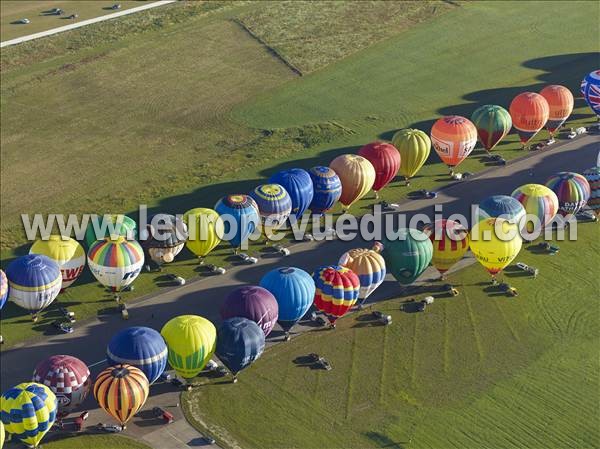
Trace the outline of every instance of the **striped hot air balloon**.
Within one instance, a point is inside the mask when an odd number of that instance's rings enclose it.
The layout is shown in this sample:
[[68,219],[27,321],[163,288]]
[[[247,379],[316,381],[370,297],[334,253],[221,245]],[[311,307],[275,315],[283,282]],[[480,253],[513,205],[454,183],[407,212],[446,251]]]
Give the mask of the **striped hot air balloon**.
[[140,242],[142,247],[146,252],[150,259],[160,266],[164,263],[170,263],[181,251],[186,243],[188,236],[188,232],[186,224],[179,218],[169,214],[157,214],[148,218],[148,223],[145,229],[140,231]]
[[321,215],[331,209],[340,198],[342,191],[342,185],[339,177],[334,170],[328,167],[320,166],[310,168],[309,173],[312,179],[314,192],[313,199],[310,204],[309,208],[313,214]]
[[560,85],[548,85],[541,90],[540,95],[545,98],[549,106],[549,117],[545,127],[553,138],[556,132],[565,122],[572,113],[574,105],[574,99],[573,95],[569,89]]
[[433,245],[432,265],[437,269],[443,280],[447,271],[464,257],[469,248],[468,230],[457,221],[443,219],[437,220],[432,224],[425,226],[424,233],[428,235]]
[[291,198],[287,191],[280,184],[264,184],[256,187],[249,195],[256,201],[261,219],[263,228],[263,234],[267,237],[275,230],[284,225],[292,210],[292,205]]
[[92,245],[88,251],[88,264],[92,273],[101,284],[115,292],[119,292],[125,287],[131,284],[138,276],[144,263],[144,253],[140,244],[134,240],[127,240],[121,236],[114,240],[107,238],[98,241]]
[[335,327],[335,323],[337,319],[347,313],[354,305],[357,302],[360,290],[360,281],[357,275],[353,271],[348,268],[339,266],[323,266],[315,270],[313,277],[316,289],[314,300],[314,304],[316,308],[326,314],[330,322],[331,327]]
[[6,273],[9,285],[9,299],[19,306],[29,311],[32,315],[33,320],[37,321],[37,314],[51,304],[61,290],[62,280],[62,276],[58,264],[47,256],[35,254],[22,256],[11,262],[7,268]]
[[149,384],[147,378],[141,370],[131,365],[123,364],[107,368],[98,375],[94,384],[94,396],[103,410],[111,416],[124,428],[126,423],[142,408],[146,401],[149,393]]
[[8,297],[9,288],[8,284],[8,280],[4,271],[0,269],[0,309],[2,309]]
[[46,240],[38,240],[31,246],[29,254],[42,254],[57,262],[62,275],[62,290],[70,286],[80,275],[83,271],[85,266],[86,260],[85,252],[82,246],[75,240],[71,238],[64,238],[59,235],[52,235]]
[[523,147],[546,125],[549,117],[549,106],[547,101],[542,95],[532,92],[523,92],[515,97],[510,104],[509,110],[514,128],[516,129]]
[[493,195],[483,200],[479,205],[477,211],[477,221],[490,218],[502,218],[508,220],[509,222],[518,224],[525,215],[526,212],[522,204],[516,199],[511,196],[503,195]]
[[474,124],[466,118],[461,116],[454,115],[440,118],[434,124],[431,130],[431,141],[436,152],[442,161],[452,170],[468,157],[475,147],[477,140],[477,130]]
[[388,270],[401,285],[411,285],[424,272],[431,262],[433,254],[433,245],[426,234],[416,229],[399,229],[396,233],[397,237],[392,240],[385,239],[384,244],[384,249],[382,254],[386,262],[386,266]]
[[247,285],[238,288],[232,291],[225,299],[220,308],[220,315],[223,320],[234,317],[243,317],[254,321],[262,329],[267,337],[278,319],[278,304],[276,299],[270,291],[262,287],[257,286]]
[[350,206],[364,197],[374,185],[376,175],[375,170],[371,162],[362,156],[351,154],[346,154],[336,157],[330,164],[330,168],[339,176],[342,186],[342,192],[339,201],[343,205],[345,210],[349,210]]
[[121,214],[108,214],[104,215],[92,215],[89,223],[86,229],[85,236],[85,242],[88,249],[98,240],[101,240],[107,237],[111,237],[115,240],[118,236],[122,236],[131,240],[137,238],[137,225],[135,221],[128,216]]
[[502,107],[497,105],[483,105],[475,110],[471,116],[471,120],[476,127],[479,139],[486,151],[489,152],[509,133],[512,127],[512,120],[508,111]]
[[358,154],[368,160],[373,166],[375,170],[375,180],[372,187],[375,192],[377,197],[379,191],[392,181],[398,173],[401,165],[401,157],[399,152],[392,144],[381,142],[373,142],[361,147]]
[[596,166],[585,170],[582,174],[586,179],[590,185],[591,193],[587,203],[588,207],[593,211],[596,217],[600,218],[600,167]]
[[223,197],[216,204],[214,209],[220,215],[224,225],[224,233],[223,238],[229,242],[233,248],[237,250],[241,245],[246,243],[249,237],[260,224],[260,218],[258,206],[251,196],[242,194],[236,194]]
[[591,194],[590,186],[586,178],[579,174],[571,172],[560,172],[548,178],[546,184],[557,196],[559,203],[559,213],[564,216],[577,214],[586,204]]
[[223,220],[217,212],[208,208],[195,208],[185,212],[183,219],[188,229],[188,239],[185,243],[186,247],[195,255],[196,255],[201,263],[210,252],[219,245],[224,234],[225,228]]
[[[538,184],[526,184],[518,188],[512,192],[511,196],[519,201],[524,207],[526,214],[537,218],[543,230],[554,218],[558,212],[559,204],[558,199],[555,193],[546,186]],[[533,221],[527,220],[526,230],[530,233],[533,232],[535,227]]]
[[395,147],[400,152],[401,163],[399,171],[399,175],[403,176],[407,186],[410,184],[410,178],[413,178],[427,160],[430,154],[431,145],[431,141],[428,135],[423,131],[416,129],[402,129],[393,135],[392,142]]
[[381,284],[385,280],[386,270],[385,261],[378,251],[373,249],[361,248],[355,248],[343,254],[340,258],[338,264],[351,270],[359,277],[360,285],[359,296],[361,306],[366,300]]
[[300,219],[309,206],[313,199],[314,191],[312,180],[309,173],[305,170],[298,168],[281,171],[270,177],[268,182],[271,184],[279,184],[287,191],[290,196],[292,205],[292,210],[291,214],[298,220]]
[[54,355],[40,362],[35,368],[33,375],[33,381],[44,385],[50,388],[57,398],[58,404],[58,417],[64,417],[79,407],[86,400],[91,388],[91,384],[90,371],[86,364],[79,359],[68,355]]
[[583,80],[581,86],[581,91],[585,100],[588,105],[596,115],[600,118],[600,70],[595,70],[587,75]]

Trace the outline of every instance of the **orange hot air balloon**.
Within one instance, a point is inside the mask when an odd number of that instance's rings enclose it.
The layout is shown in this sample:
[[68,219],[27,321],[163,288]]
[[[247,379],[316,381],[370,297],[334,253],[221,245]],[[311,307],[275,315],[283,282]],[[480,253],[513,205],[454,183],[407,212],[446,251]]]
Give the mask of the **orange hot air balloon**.
[[531,92],[525,92],[516,96],[512,101],[510,105],[509,110],[512,120],[513,126],[517,131],[520,137],[521,142],[524,147],[528,141],[532,138],[545,126],[549,116],[549,105],[545,98],[539,94]]
[[478,136],[476,127],[471,121],[464,117],[455,115],[453,116],[446,116],[441,118],[435,122],[431,130],[431,140],[434,148],[440,158],[451,170],[462,162],[472,151],[476,145]]
[[361,156],[352,154],[345,154],[337,157],[330,163],[330,167],[339,176],[342,186],[342,192],[339,200],[346,210],[354,203],[364,197],[373,186],[376,178],[376,174],[375,169],[370,161]]
[[573,111],[574,103],[574,97],[569,89],[560,85],[548,85],[539,93],[547,100],[549,107],[549,116],[546,127],[552,137],[554,137],[554,133],[563,125]]

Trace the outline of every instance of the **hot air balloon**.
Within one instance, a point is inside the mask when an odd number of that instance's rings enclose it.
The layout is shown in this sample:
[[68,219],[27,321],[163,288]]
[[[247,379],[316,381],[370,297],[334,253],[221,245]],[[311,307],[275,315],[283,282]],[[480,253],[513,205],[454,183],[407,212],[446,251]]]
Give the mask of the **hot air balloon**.
[[486,151],[489,152],[510,132],[512,125],[512,120],[508,111],[502,107],[497,105],[483,105],[475,110],[471,116],[471,120],[476,127],[479,139]]
[[308,172],[299,168],[284,170],[277,173],[269,178],[268,183],[281,185],[287,191],[290,196],[292,205],[292,214],[296,219],[300,219],[309,206],[313,199],[314,193],[312,180]]
[[309,207],[313,214],[321,215],[331,209],[340,198],[342,190],[342,185],[339,177],[334,170],[328,167],[320,166],[310,168],[309,173],[313,183],[314,195]]
[[56,397],[58,405],[57,417],[62,418],[72,412],[80,406],[86,400],[91,388],[91,383],[90,372],[86,364],[79,359],[68,355],[54,355],[40,362],[35,368],[33,375],[33,382],[39,383],[49,387]]
[[138,276],[144,263],[144,253],[142,248],[138,242],[134,240],[127,240],[121,236],[116,239],[112,240],[108,237],[93,244],[88,251],[88,264],[92,273],[95,277],[103,286],[108,287],[114,292],[119,292],[125,287],[131,284]]
[[91,215],[89,224],[86,229],[85,238],[85,242],[88,249],[98,240],[102,240],[107,237],[115,239],[120,235],[130,240],[137,238],[137,226],[135,220],[123,214]]
[[126,364],[122,364],[106,368],[97,377],[94,384],[94,396],[103,410],[111,416],[125,429],[125,424],[142,408],[146,401],[149,393],[149,384],[147,378],[141,370],[131,365]]
[[40,442],[55,422],[57,410],[57,400],[54,394],[47,386],[36,383],[22,383],[5,392],[0,399],[0,416],[6,431],[11,434],[13,439],[19,440],[23,443],[31,447],[37,448]]
[[388,270],[401,285],[410,285],[422,274],[429,265],[432,259],[433,253],[433,246],[430,240],[426,234],[416,229],[401,229],[397,231],[397,239],[384,241],[384,249],[382,254],[386,262],[386,266]]
[[251,320],[257,323],[267,337],[272,329],[278,318],[278,304],[276,299],[270,291],[262,287],[249,285],[237,288],[228,295],[222,304],[220,310],[221,319],[226,319],[234,317],[243,317]]
[[358,154],[368,160],[373,166],[375,170],[375,180],[372,187],[376,194],[376,199],[378,196],[378,192],[394,179],[400,169],[401,163],[401,157],[399,152],[392,144],[381,142],[373,142],[364,146],[359,150]]
[[588,105],[596,115],[600,118],[600,70],[595,70],[587,75],[582,82],[581,87],[581,91],[585,100]]
[[188,233],[186,224],[178,218],[172,215],[166,214],[159,214],[149,217],[146,229],[140,231],[140,242],[142,247],[146,252],[150,259],[160,267],[163,263],[171,263],[183,248],[188,237]]
[[161,375],[165,370],[168,356],[168,348],[161,334],[155,330],[147,327],[136,326],[123,329],[111,338],[106,350],[107,360],[110,365],[128,364],[134,366],[142,371],[150,384],[153,384]]
[[2,309],[7,300],[9,291],[8,282],[6,275],[4,271],[0,269],[0,309]]
[[347,313],[354,305],[357,302],[360,290],[360,281],[357,275],[353,271],[348,268],[339,266],[323,266],[315,270],[313,277],[316,289],[314,300],[314,305],[328,317],[331,327],[334,328],[336,320]]
[[424,233],[428,234],[433,246],[432,265],[437,269],[440,274],[442,279],[445,279],[445,275],[448,270],[463,258],[469,247],[468,230],[457,221],[444,219],[437,220],[432,224],[425,226]]
[[[518,200],[523,206],[527,215],[532,215],[538,219],[540,223],[541,229],[545,228],[548,223],[550,223],[558,211],[559,204],[558,199],[555,193],[547,187],[539,184],[527,184],[518,188],[512,192],[511,196]],[[526,228],[529,233],[534,232],[534,223],[528,220]]]
[[233,375],[233,382],[237,382],[237,374],[260,357],[264,350],[265,344],[265,335],[262,330],[255,322],[243,317],[233,317],[223,321],[218,330],[216,354],[224,365],[228,368]]
[[330,164],[330,168],[339,176],[342,186],[342,193],[339,200],[346,210],[357,201],[364,197],[373,186],[376,174],[373,165],[365,158],[359,155],[347,154],[336,157]]
[[509,109],[513,125],[519,135],[523,147],[545,126],[549,116],[549,105],[545,98],[539,94],[531,92],[525,92],[516,96],[511,103]]
[[548,178],[546,184],[557,196],[559,203],[559,212],[563,217],[571,214],[575,215],[585,206],[591,194],[590,186],[585,177],[579,174],[571,172],[560,172]]
[[218,246],[225,233],[225,226],[218,212],[207,208],[196,208],[186,211],[183,218],[188,227],[189,237],[186,243],[187,248],[199,258],[200,263],[203,263],[204,259],[214,248]]
[[62,276],[62,290],[70,286],[80,275],[84,269],[86,261],[85,252],[82,246],[75,240],[71,238],[64,239],[58,235],[51,235],[48,240],[37,240],[30,249],[29,254],[41,254],[46,256],[55,261],[59,266]]
[[196,376],[204,367],[215,351],[216,337],[216,330],[212,322],[202,317],[194,315],[181,315],[170,320],[162,328],[161,333],[168,347],[168,361],[171,367],[182,377],[186,379],[190,379]]
[[516,225],[506,220],[499,218],[492,218],[480,221],[473,226],[470,235],[470,248],[478,262],[491,274],[493,283],[496,284],[496,275],[512,262],[522,248],[522,240]]
[[464,117],[454,115],[440,118],[434,124],[431,130],[431,141],[436,152],[440,158],[450,169],[452,174],[454,168],[460,164],[472,151],[475,147],[477,140],[477,130],[474,124],[469,120]]
[[1,420],[0,421],[0,449],[2,449],[4,445],[5,437],[5,433],[4,426]]
[[548,85],[541,90],[540,95],[545,98],[549,106],[549,116],[546,127],[552,137],[554,137],[555,133],[564,123],[572,113],[574,104],[574,97],[569,89],[560,85]]
[[392,139],[392,143],[399,151],[401,158],[401,162],[399,174],[404,177],[407,186],[410,185],[410,179],[419,171],[430,155],[431,141],[428,135],[423,131],[415,129],[403,129],[395,133]]
[[221,217],[224,223],[224,238],[232,245],[236,252],[242,245],[246,243],[248,238],[260,224],[260,217],[257,204],[251,196],[240,194],[234,194],[222,198],[215,204],[215,210]]
[[590,196],[587,202],[588,207],[593,211],[597,218],[600,218],[600,167],[597,166],[587,169],[582,173],[588,182],[590,186]]
[[345,267],[353,271],[359,278],[360,284],[359,297],[361,306],[372,293],[380,286],[384,279],[386,274],[386,267],[384,259],[379,253],[377,245],[375,249],[359,248],[352,249],[341,256],[339,260],[338,265]]
[[260,280],[260,286],[269,291],[276,299],[278,306],[278,322],[286,334],[286,340],[289,339],[289,331],[309,310],[313,302],[315,294],[315,285],[311,276],[306,272],[298,268],[288,267],[281,267],[270,271]]
[[51,304],[61,290],[62,280],[62,276],[58,264],[53,260],[44,255],[30,254],[31,255],[22,256],[11,262],[7,268],[6,273],[9,285],[9,299],[19,306],[29,311],[32,315],[33,320],[37,321],[37,314]]
[[256,202],[262,222],[264,236],[268,238],[274,230],[279,229],[286,221],[291,213],[292,207],[291,198],[286,190],[280,184],[263,184],[255,188],[250,194]]
[[507,220],[512,223],[519,224],[520,222],[526,214],[524,207],[519,201],[511,196],[503,195],[494,195],[485,199],[479,204],[477,212],[477,221],[490,218],[502,218]]

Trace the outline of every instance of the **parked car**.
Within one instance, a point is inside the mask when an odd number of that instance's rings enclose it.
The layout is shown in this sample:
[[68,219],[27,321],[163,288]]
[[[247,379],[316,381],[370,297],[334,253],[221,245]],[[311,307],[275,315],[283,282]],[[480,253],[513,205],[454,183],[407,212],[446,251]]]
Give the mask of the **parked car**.
[[58,320],[52,323],[52,326],[64,333],[71,333],[73,332],[73,328],[69,323]]

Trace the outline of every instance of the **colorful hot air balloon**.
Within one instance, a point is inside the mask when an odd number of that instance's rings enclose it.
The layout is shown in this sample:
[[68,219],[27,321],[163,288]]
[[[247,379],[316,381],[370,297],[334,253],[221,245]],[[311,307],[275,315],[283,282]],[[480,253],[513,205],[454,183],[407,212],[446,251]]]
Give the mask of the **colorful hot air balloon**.
[[539,94],[531,92],[525,92],[516,96],[511,103],[509,109],[513,124],[519,135],[521,143],[524,147],[545,125],[549,117],[549,105],[545,98]]
[[386,274],[386,266],[383,257],[375,249],[359,248],[355,248],[343,254],[340,258],[338,264],[351,270],[359,277],[360,285],[359,296],[361,306],[371,294],[380,286],[384,279]]
[[587,202],[588,207],[593,211],[596,217],[600,218],[600,167],[596,166],[585,170],[582,174],[585,177],[589,184],[591,193],[589,198]]
[[31,447],[37,448],[44,435],[48,432],[55,422],[57,410],[57,400],[54,394],[47,386],[36,383],[22,383],[5,392],[0,399],[0,417],[7,433],[12,434],[12,438],[18,440]]
[[490,218],[502,218],[508,220],[509,222],[518,224],[526,214],[524,207],[519,201],[511,196],[503,195],[494,195],[485,199],[479,204],[477,212],[477,221]]
[[79,359],[68,355],[54,355],[39,363],[35,368],[33,375],[33,381],[49,387],[56,397],[58,405],[58,417],[64,417],[79,407],[86,400],[91,388],[91,384],[90,371],[86,364]]
[[278,318],[278,304],[276,299],[270,291],[262,287],[249,285],[240,287],[232,291],[225,299],[220,308],[220,314],[222,319],[226,319],[238,316],[249,319],[257,323],[267,337],[272,329]]
[[586,102],[596,115],[600,118],[600,70],[595,70],[587,75],[582,82],[581,87],[581,91]]
[[357,275],[353,271],[348,268],[339,266],[323,266],[315,270],[313,277],[316,289],[314,300],[314,305],[321,311],[326,314],[330,322],[332,328],[334,328],[336,320],[348,312],[354,305],[357,302],[360,290],[360,281]]
[[5,433],[4,426],[1,420],[0,421],[0,449],[2,449],[4,445],[5,437]]
[[546,184],[557,196],[559,203],[559,212],[563,217],[571,214],[575,215],[585,206],[591,194],[590,186],[585,177],[579,174],[571,172],[560,172],[547,179]]
[[4,271],[0,269],[0,309],[2,309],[7,300],[9,291],[8,282],[6,275]]
[[157,214],[148,218],[146,229],[140,231],[140,242],[142,246],[151,260],[160,266],[164,263],[171,263],[183,248],[188,237],[187,225],[181,220],[173,215],[165,214]]
[[512,125],[512,120],[508,111],[502,107],[497,105],[483,105],[475,110],[471,116],[471,120],[476,127],[479,139],[486,151],[489,152],[510,132]]
[[86,247],[89,249],[97,240],[102,240],[109,236],[115,239],[120,235],[130,240],[137,238],[137,226],[135,220],[123,214],[91,215],[89,224],[86,229],[85,238]]
[[215,210],[221,217],[224,223],[224,233],[223,238],[228,241],[233,247],[237,251],[241,246],[246,244],[249,237],[260,224],[260,217],[258,207],[254,199],[250,196],[242,194],[234,194],[222,198],[215,204]]
[[291,197],[285,189],[280,184],[263,184],[255,188],[250,194],[256,202],[262,222],[264,236],[267,237],[275,230],[280,228],[286,221],[291,213],[292,207]]
[[464,117],[454,115],[440,118],[434,124],[431,130],[431,141],[436,152],[442,161],[452,170],[462,162],[472,151],[475,147],[477,140],[477,130],[474,124],[469,120]]
[[162,336],[156,330],[146,327],[137,326],[123,329],[111,338],[106,350],[107,360],[110,365],[126,364],[134,366],[142,371],[148,380],[152,385],[161,375],[165,370],[168,356],[168,348]]
[[125,287],[131,284],[138,276],[144,263],[144,253],[142,248],[138,242],[134,240],[127,240],[121,236],[116,239],[112,240],[108,237],[93,244],[88,251],[88,264],[92,273],[99,282],[106,287],[110,288],[114,292],[119,292]]
[[224,365],[228,368],[233,375],[233,382],[237,382],[237,374],[260,357],[264,350],[265,344],[265,335],[261,329],[255,322],[243,317],[233,317],[223,321],[218,330],[216,354]]
[[149,393],[149,384],[147,378],[141,370],[131,365],[126,364],[122,364],[107,368],[98,375],[94,384],[94,396],[103,410],[111,416],[124,428],[126,423],[142,408],[146,401]]
[[[545,228],[547,224],[551,222],[558,211],[559,204],[558,199],[555,193],[547,187],[539,184],[527,184],[518,188],[512,192],[511,196],[518,200],[523,206],[527,214],[536,217],[539,221],[541,229]],[[534,222],[528,220],[526,230],[530,233],[534,231]]]
[[214,248],[218,246],[225,233],[225,228],[224,223],[218,212],[207,208],[194,208],[184,213],[183,220],[187,224],[189,236],[185,246],[198,258],[201,264],[204,259]]
[[546,126],[551,136],[554,137],[555,132],[560,128],[572,113],[574,105],[574,97],[569,89],[560,85],[548,85],[541,90],[540,95],[545,98],[549,106],[549,117]]
[[281,267],[270,271],[260,280],[260,286],[272,293],[276,300],[278,305],[278,322],[286,334],[286,339],[288,339],[290,330],[309,310],[313,302],[315,294],[315,286],[312,277],[306,272],[298,268],[288,267]]
[[288,169],[281,171],[270,177],[268,181],[271,184],[279,184],[287,191],[290,196],[292,205],[292,214],[296,219],[300,219],[309,206],[313,199],[314,193],[312,180],[308,172],[299,168]]
[[494,284],[496,281],[496,275],[512,262],[522,248],[522,240],[517,225],[500,218],[490,218],[479,222],[474,225],[470,234],[470,248],[478,262],[490,273]]
[[11,262],[7,268],[6,273],[9,285],[9,299],[19,306],[29,311],[32,315],[33,320],[37,321],[37,314],[51,304],[61,290],[62,280],[62,276],[58,264],[53,260],[44,255],[30,254],[31,255],[22,256]]
[[403,129],[395,133],[392,139],[392,143],[399,152],[401,157],[401,162],[399,174],[404,177],[407,187],[410,183],[410,179],[419,171],[430,155],[431,141],[428,135],[423,131],[415,129]]
[[342,193],[339,200],[346,211],[353,204],[365,196],[374,184],[376,175],[375,170],[371,162],[362,156],[350,154],[346,154],[336,157],[330,164],[330,168],[339,176],[342,186]]
[[29,254],[41,254],[46,256],[58,263],[62,276],[62,290],[70,286],[80,275],[83,271],[85,266],[86,260],[85,252],[83,248],[76,240],[67,237],[66,239],[58,235],[51,235],[48,240],[37,240],[30,249]]
[[386,266],[388,270],[401,285],[410,285],[422,274],[429,265],[432,259],[433,253],[433,246],[430,240],[426,234],[416,229],[401,229],[396,232],[398,237],[393,240],[388,240],[384,241],[384,249],[382,254],[386,262]]
[[368,160],[373,166],[375,170],[375,180],[372,187],[375,192],[377,197],[380,190],[393,180],[398,173],[401,165],[401,157],[399,152],[392,144],[381,142],[373,142],[364,146],[359,150],[358,154]]
[[170,366],[182,377],[186,379],[190,379],[196,376],[204,367],[215,351],[216,337],[216,330],[212,322],[202,317],[194,315],[184,315],[173,318],[162,327],[161,333],[168,347],[168,361]]
[[432,224],[425,226],[424,231],[429,237],[433,245],[432,265],[437,269],[443,280],[447,271],[464,257],[469,248],[468,230],[457,221],[443,219],[437,220]]
[[342,190],[342,185],[339,177],[334,170],[328,167],[320,166],[310,168],[309,173],[313,183],[314,195],[309,207],[313,214],[321,215],[331,209],[340,198]]

